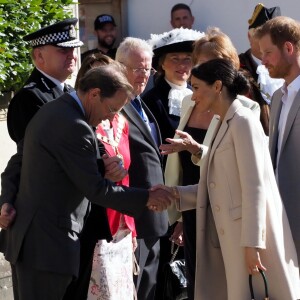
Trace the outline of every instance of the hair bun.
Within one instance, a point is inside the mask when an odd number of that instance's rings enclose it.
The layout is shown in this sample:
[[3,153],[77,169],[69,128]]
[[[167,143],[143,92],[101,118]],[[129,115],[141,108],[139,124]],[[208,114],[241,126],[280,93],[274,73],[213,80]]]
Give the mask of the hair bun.
[[248,79],[244,76],[242,72],[238,71],[237,70],[236,75],[233,81],[232,88],[232,92],[234,92],[237,94],[244,94],[249,90],[250,86]]

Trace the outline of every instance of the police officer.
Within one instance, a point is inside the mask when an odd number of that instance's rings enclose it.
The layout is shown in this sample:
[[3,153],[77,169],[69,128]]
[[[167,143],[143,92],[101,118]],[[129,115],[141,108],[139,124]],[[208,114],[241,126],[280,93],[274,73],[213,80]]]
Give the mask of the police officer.
[[8,108],[7,124],[10,137],[18,144],[18,152],[10,159],[4,172],[1,176],[0,215],[0,228],[6,229],[13,222],[15,215],[13,204],[18,191],[19,181],[22,159],[22,143],[27,125],[36,112],[46,103],[55,99],[64,93],[64,90],[72,88],[64,83],[68,76],[72,74],[75,70],[77,58],[74,48],[84,44],[76,38],[76,33],[74,27],[78,20],[75,18],[69,18],[41,29],[24,37],[24,40],[29,42],[32,47],[31,54],[35,67],[25,84],[17,93],[11,101]]
[[7,121],[9,136],[17,143],[24,137],[25,130],[29,121],[42,105],[50,101],[55,99],[64,93],[70,87],[64,85],[65,80],[75,71],[77,59],[75,48],[84,44],[76,38],[76,32],[74,27],[78,20],[75,18],[70,18],[41,29],[24,37],[24,41],[28,41],[33,48],[31,54],[35,67],[23,88],[20,89],[10,103],[8,110]]

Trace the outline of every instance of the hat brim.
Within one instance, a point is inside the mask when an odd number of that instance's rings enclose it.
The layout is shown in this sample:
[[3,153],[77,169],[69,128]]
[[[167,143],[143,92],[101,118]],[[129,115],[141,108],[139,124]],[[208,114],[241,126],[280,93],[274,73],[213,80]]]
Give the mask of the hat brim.
[[95,30],[99,30],[103,29],[103,27],[107,24],[111,24],[115,27],[117,27],[115,23],[110,21],[108,22],[103,22],[100,24],[99,24],[95,27],[94,28]]
[[76,39],[74,40],[73,40],[61,43],[60,43],[54,45],[60,47],[65,48],[75,48],[83,46],[83,42],[77,39]]
[[164,54],[178,52],[192,52],[193,50],[193,46],[194,40],[190,41],[184,41],[167,45],[154,49],[153,48],[154,56],[160,56]]

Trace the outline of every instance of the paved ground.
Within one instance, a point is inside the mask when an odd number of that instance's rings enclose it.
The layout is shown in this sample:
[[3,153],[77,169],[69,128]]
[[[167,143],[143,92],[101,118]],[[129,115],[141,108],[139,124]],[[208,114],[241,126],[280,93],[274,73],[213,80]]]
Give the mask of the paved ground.
[[[1,110],[0,113],[0,174],[5,168],[7,163],[10,158],[16,151],[16,147],[14,142],[10,138],[7,131],[6,120],[5,116]],[[9,264],[3,258],[2,254],[0,254],[0,299],[7,300],[12,300],[13,298],[12,291],[11,272]],[[1,184],[1,177],[0,182]]]

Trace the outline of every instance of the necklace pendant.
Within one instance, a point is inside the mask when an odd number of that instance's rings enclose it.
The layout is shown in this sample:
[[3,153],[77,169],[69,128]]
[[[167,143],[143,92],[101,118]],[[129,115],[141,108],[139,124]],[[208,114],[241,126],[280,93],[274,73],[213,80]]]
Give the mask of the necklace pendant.
[[118,153],[117,156],[118,157],[119,157],[121,161],[120,162],[120,166],[121,164],[124,168],[124,159],[122,154]]

